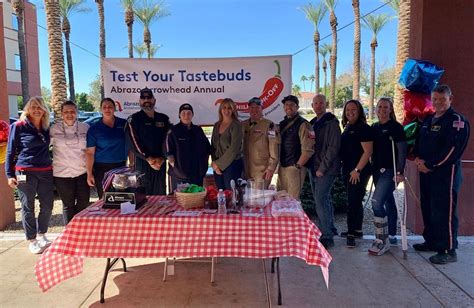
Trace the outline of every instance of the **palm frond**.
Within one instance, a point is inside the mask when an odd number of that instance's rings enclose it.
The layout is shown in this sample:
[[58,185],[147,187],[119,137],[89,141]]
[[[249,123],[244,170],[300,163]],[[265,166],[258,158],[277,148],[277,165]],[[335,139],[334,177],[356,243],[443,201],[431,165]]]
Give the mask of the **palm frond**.
[[166,9],[164,3],[155,3],[155,1],[144,0],[137,2],[134,9],[134,13],[140,23],[144,24],[144,27],[148,27],[154,21],[166,16],[169,16],[170,14]]
[[305,14],[307,19],[312,22],[316,30],[318,28],[321,22],[324,18],[326,14],[328,9],[327,8],[324,4],[320,3],[316,6],[310,3],[309,3],[301,8],[301,9]]
[[363,18],[364,24],[364,26],[370,30],[373,34],[376,37],[381,30],[393,17],[393,16],[387,14],[381,13],[383,14],[372,14],[367,16]]
[[88,7],[84,6],[86,2],[86,0],[59,0],[60,11],[62,17],[68,17],[73,13],[82,13],[89,12],[92,10]]

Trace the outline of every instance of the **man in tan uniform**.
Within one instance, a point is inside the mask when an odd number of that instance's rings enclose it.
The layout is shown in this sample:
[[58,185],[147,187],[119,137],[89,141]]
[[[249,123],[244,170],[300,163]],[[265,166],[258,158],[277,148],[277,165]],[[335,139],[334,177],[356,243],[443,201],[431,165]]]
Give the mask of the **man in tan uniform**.
[[278,173],[278,186],[279,190],[285,190],[294,198],[300,200],[300,194],[306,174],[306,170],[305,165],[312,156],[314,152],[315,136],[313,129],[310,123],[306,120],[298,113],[299,105],[299,101],[296,96],[290,95],[282,99],[286,115],[279,125],[279,132],[281,140],[280,151],[280,163]]
[[242,122],[244,137],[244,144],[243,148],[244,154],[244,170],[246,179],[264,179],[265,188],[268,188],[275,170],[278,163],[278,137],[276,132],[276,128],[273,122],[267,119],[263,118],[263,113],[262,102],[257,96],[249,100],[248,105],[250,118]]

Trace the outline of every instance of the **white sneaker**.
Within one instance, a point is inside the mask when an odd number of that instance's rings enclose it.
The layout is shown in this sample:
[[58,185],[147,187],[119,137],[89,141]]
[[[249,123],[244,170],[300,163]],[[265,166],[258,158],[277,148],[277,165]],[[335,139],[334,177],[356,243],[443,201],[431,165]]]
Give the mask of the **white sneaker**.
[[40,246],[39,242],[36,240],[32,241],[30,241],[29,248],[30,252],[34,254],[41,254],[43,252],[44,248]]
[[375,239],[372,244],[372,247],[368,249],[368,252],[373,255],[380,256],[382,255],[390,249],[390,243],[387,241],[385,244],[382,240],[378,239]]
[[46,238],[46,236],[44,234],[40,235],[42,234],[38,235],[38,242],[40,247],[42,248],[46,248],[50,246],[52,242]]

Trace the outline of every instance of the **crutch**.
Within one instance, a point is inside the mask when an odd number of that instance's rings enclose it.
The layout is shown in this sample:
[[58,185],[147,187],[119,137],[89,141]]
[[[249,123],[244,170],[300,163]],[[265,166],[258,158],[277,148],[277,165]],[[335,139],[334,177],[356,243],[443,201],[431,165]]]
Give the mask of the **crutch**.
[[395,189],[393,192],[393,194],[395,201],[399,218],[401,231],[401,238],[403,255],[403,259],[406,260],[407,258],[407,242],[406,219],[407,218],[406,211],[406,197],[403,204],[400,204],[397,197],[398,193],[398,184],[396,181],[396,166],[395,147],[395,143],[392,137],[390,137],[392,145],[392,151],[393,165],[394,175]]

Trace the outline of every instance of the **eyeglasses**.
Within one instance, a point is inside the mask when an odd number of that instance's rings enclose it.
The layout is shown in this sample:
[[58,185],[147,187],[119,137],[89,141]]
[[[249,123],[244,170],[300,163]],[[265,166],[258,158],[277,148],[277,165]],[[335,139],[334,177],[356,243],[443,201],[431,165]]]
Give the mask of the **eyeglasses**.
[[142,95],[141,94],[140,99],[153,99],[153,97],[151,96],[146,95]]

